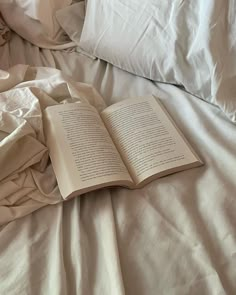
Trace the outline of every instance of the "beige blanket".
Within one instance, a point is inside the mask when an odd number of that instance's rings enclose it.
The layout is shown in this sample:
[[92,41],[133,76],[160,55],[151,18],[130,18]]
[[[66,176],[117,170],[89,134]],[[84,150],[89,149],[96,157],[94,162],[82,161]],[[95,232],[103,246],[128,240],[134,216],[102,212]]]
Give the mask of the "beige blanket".
[[2,20],[1,12],[0,15],[0,46],[4,45],[10,38],[11,34],[11,32],[7,25],[5,23],[3,19]]
[[43,130],[43,117],[42,113],[46,106],[62,102],[68,102],[76,99],[84,100],[88,98],[92,104],[96,101],[96,107],[103,107],[103,100],[93,88],[86,84],[73,82],[67,77],[63,76],[61,72],[55,69],[43,68],[34,68],[24,65],[16,65],[8,71],[0,71],[0,168],[0,225],[15,219],[26,215],[44,206],[54,204],[62,201],[56,182],[55,176],[50,163]]

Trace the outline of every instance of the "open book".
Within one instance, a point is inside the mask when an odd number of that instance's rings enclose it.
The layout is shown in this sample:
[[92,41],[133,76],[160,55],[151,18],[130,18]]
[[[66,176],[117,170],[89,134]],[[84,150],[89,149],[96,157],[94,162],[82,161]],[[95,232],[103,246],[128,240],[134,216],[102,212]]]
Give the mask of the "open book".
[[128,99],[112,105],[108,107],[99,114],[95,108],[87,103],[73,103],[50,106],[45,111],[45,131],[51,160],[62,196],[65,199],[85,193],[93,190],[110,186],[123,186],[129,188],[139,188],[154,179],[183,170],[199,166],[203,163],[192,149],[158,100],[152,97]]

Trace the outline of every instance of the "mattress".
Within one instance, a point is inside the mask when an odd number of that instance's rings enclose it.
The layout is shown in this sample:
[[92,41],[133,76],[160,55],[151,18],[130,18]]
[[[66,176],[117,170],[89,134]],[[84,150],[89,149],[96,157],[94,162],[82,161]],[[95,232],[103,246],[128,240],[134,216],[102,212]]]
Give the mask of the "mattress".
[[174,174],[154,181],[139,190],[130,190],[119,188],[99,190],[67,201],[48,205],[22,217],[3,224],[0,229],[0,286],[1,294],[151,294],[234,294],[236,290],[236,239],[235,235],[236,223],[236,185],[235,181],[236,169],[235,147],[236,143],[236,127],[219,108],[190,94],[175,86],[151,81],[129,73],[98,59],[93,59],[72,49],[57,51],[38,48],[13,33],[11,41],[0,48],[0,63],[3,70],[18,64],[26,64],[36,67],[49,67],[56,68],[75,81],[92,85],[109,105],[126,98],[152,94],[158,96],[178,126],[204,162],[204,166]]

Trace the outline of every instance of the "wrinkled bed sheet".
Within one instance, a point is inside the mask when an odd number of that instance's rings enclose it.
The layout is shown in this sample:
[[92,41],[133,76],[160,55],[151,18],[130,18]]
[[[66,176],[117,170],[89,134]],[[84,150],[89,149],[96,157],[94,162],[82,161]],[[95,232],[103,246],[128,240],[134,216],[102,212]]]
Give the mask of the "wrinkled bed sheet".
[[[9,112],[7,108],[8,103],[1,102],[1,110],[12,125],[2,137],[12,135],[19,125],[15,126],[12,117],[18,122],[25,122],[25,131],[29,139],[37,141],[40,157],[31,164],[27,159],[25,182],[20,177],[23,172],[19,172],[19,184],[16,177],[8,180],[16,183],[13,189],[20,188],[25,194],[26,206],[45,206],[32,213],[1,226],[0,231],[0,287],[2,294],[179,294],[234,294],[236,290],[236,179],[236,128],[219,109],[171,85],[157,84],[122,71],[98,60],[92,60],[75,52],[40,50],[15,36],[10,43],[0,48],[0,63],[3,70],[20,63],[35,66],[55,67],[63,70],[63,74],[44,68],[27,68],[28,74],[17,78],[28,80],[18,87],[14,87],[16,80],[7,86],[11,90],[2,89],[1,99],[8,96],[5,102],[11,101]],[[113,189],[99,190],[63,203],[60,201],[53,172],[46,161],[47,153],[44,142],[42,130],[41,111],[46,103],[60,102],[73,88],[73,96],[86,98],[91,97],[95,103],[100,103],[100,96],[89,87],[77,82],[90,83],[101,94],[107,104],[111,104],[127,97],[151,94],[157,95],[182,131],[204,162],[204,166],[168,176],[152,182],[141,190]],[[13,158],[7,158],[0,149],[0,160],[8,159],[11,165],[5,162],[0,174],[8,178],[4,169],[10,169],[21,159],[17,155],[27,158],[22,146],[18,146]],[[14,199],[12,204],[6,203],[0,207],[12,212],[14,205]],[[11,188],[9,184],[0,193],[1,197]],[[1,139],[0,148],[4,147],[5,139]],[[5,72],[1,72],[2,76],[8,77]],[[17,206],[21,211],[21,202]],[[68,76],[73,77],[73,83]]]

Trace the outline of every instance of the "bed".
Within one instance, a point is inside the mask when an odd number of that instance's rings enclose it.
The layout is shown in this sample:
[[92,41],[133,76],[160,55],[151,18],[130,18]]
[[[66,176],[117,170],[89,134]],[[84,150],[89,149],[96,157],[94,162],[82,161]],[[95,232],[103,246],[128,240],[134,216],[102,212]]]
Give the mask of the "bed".
[[[236,76],[235,7],[234,1],[167,1],[160,3],[153,1],[94,0],[80,1],[12,1],[0,3],[1,18],[0,25],[0,241],[0,294],[92,294],[236,294],[236,91],[235,80]],[[173,174],[151,182],[141,189],[131,190],[122,188],[102,189],[66,201],[62,200],[48,155],[43,128],[43,108],[52,103],[64,103],[79,99],[87,100],[98,108],[126,99],[151,94],[158,96],[173,119],[204,162],[203,166]]]

